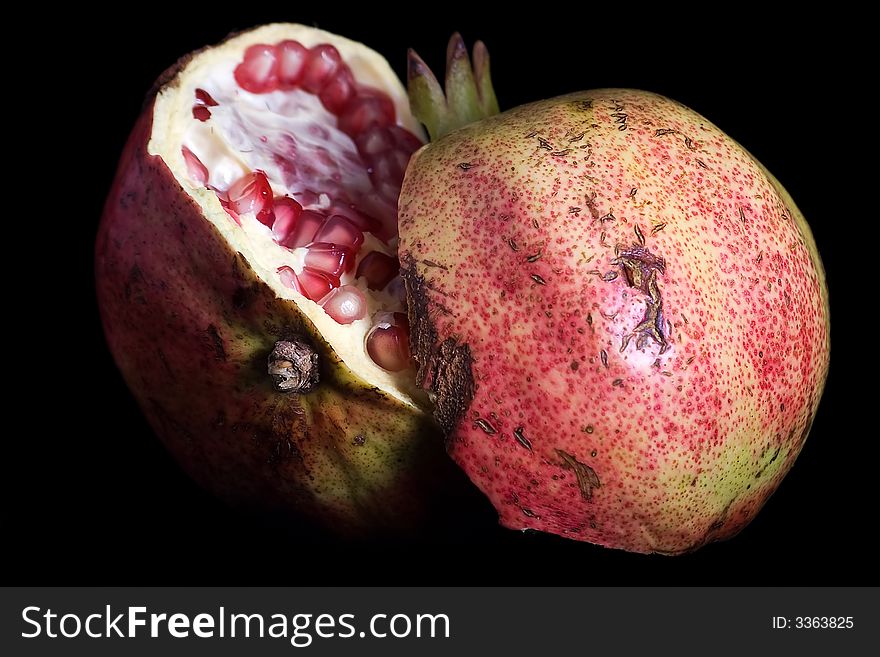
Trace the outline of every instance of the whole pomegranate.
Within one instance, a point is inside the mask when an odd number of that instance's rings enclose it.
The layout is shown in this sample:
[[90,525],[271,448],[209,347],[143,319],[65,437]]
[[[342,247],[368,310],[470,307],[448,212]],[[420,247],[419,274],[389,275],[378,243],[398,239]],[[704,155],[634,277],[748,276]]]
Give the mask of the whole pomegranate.
[[790,469],[806,439],[822,392],[829,364],[829,315],[824,271],[808,224],[779,182],[743,148],[702,116],[667,98],[642,91],[615,89],[582,92],[531,104],[471,123],[495,111],[484,48],[475,51],[475,76],[459,37],[449,48],[446,95],[418,57],[410,55],[411,104],[437,141],[417,152],[407,170],[400,198],[400,255],[410,300],[411,347],[419,365],[418,380],[431,391],[450,454],[495,506],[505,527],[540,530],[628,551],[680,553],[735,534],[753,518]]
[[126,380],[156,432],[186,470],[209,489],[239,501],[292,510],[342,530],[361,532],[392,526],[409,527],[459,474],[446,456],[423,394],[415,385],[409,352],[405,302],[397,258],[397,196],[410,154],[422,145],[421,128],[409,112],[406,93],[383,58],[364,46],[326,32],[298,25],[276,24],[246,32],[184,58],[160,79],[126,147],[106,206],[96,246],[97,293],[108,344]]

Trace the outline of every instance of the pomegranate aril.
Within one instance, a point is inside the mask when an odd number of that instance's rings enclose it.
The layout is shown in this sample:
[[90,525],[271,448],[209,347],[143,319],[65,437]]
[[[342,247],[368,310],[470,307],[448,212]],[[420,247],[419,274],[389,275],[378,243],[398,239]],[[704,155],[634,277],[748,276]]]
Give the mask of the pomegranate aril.
[[319,302],[340,284],[338,278],[332,275],[306,266],[296,278],[299,286],[299,290],[305,297],[314,301]]
[[400,313],[394,313],[392,318],[384,317],[375,325],[367,335],[365,341],[366,350],[371,359],[380,367],[388,371],[395,372],[405,370],[410,366],[409,331],[405,316]]
[[275,241],[280,243],[292,232],[303,210],[301,206],[294,199],[287,197],[274,198],[274,221],[270,226],[272,230]]
[[278,86],[278,68],[277,53],[274,46],[263,44],[257,44],[250,47],[245,51],[243,62],[237,66],[234,72],[234,78],[241,88],[252,93],[260,94],[275,90]]
[[278,58],[278,68],[279,88],[284,89],[292,89],[298,85],[302,77],[308,55],[308,51],[304,46],[297,42],[292,40],[285,40],[276,45],[276,51]]
[[355,138],[355,142],[359,153],[363,156],[375,156],[393,148],[395,144],[385,125],[376,125],[366,130]]
[[378,187],[379,194],[388,202],[389,206],[392,206],[390,214],[394,214],[394,221],[395,227],[397,222],[396,211],[396,204],[400,194],[400,181],[389,181],[380,181]]
[[192,109],[192,114],[194,118],[202,122],[206,122],[211,117],[211,113],[209,109],[203,105],[194,105]]
[[343,110],[338,121],[338,128],[354,139],[372,125],[384,126],[395,121],[395,112],[393,104],[387,96],[370,93],[365,95],[362,91],[350,101]]
[[199,88],[195,90],[195,95],[198,103],[209,107],[218,105],[218,103],[212,98],[210,94],[203,89]]
[[376,234],[381,227],[381,222],[373,217],[362,212],[352,205],[345,205],[337,203],[329,207],[328,214],[333,215],[340,215],[344,217],[363,233],[370,232]]
[[324,107],[333,114],[338,114],[344,109],[346,105],[355,93],[355,81],[350,71],[347,66],[343,65],[333,78],[328,80],[321,90],[319,97]]
[[398,149],[394,151],[390,154],[390,157],[394,162],[397,168],[400,172],[400,181],[402,181],[411,156],[410,152],[403,151]]
[[[397,326],[403,329],[406,335],[409,336],[410,329],[408,320],[408,316],[404,313],[398,312],[393,312],[393,323]],[[408,340],[407,345],[408,347]]]
[[320,194],[317,193],[311,190],[306,189],[296,193],[297,199],[303,207],[318,205],[320,202]]
[[334,46],[327,44],[323,44],[314,47],[310,50],[306,59],[301,84],[302,88],[314,94],[318,94],[329,79],[333,77],[342,64],[341,56]]
[[188,174],[191,180],[201,185],[206,185],[209,177],[209,173],[207,168],[191,150],[184,145],[181,150],[187,167]]
[[385,153],[375,159],[372,163],[372,172],[373,178],[389,184],[395,184],[399,185],[402,180],[405,169],[400,169],[395,158],[393,158],[392,153]]
[[363,243],[364,239],[363,233],[355,226],[344,217],[340,215],[333,215],[328,219],[317,233],[314,238],[316,242],[327,242],[350,247],[355,250]]
[[326,217],[320,213],[310,210],[305,210],[300,214],[299,219],[292,231],[287,236],[277,240],[279,244],[291,249],[305,246],[315,240],[315,235],[324,222]]
[[231,209],[238,214],[254,213],[261,222],[271,226],[274,219],[273,214],[273,203],[271,186],[264,173],[260,171],[254,171],[244,176],[231,185],[228,191],[229,204]]
[[405,308],[407,304],[405,284],[402,278],[398,275],[389,282],[384,291],[391,296],[397,298]]
[[396,258],[390,256],[378,251],[372,251],[362,258],[358,266],[356,274],[356,278],[365,278],[369,290],[381,290],[385,288],[391,280],[395,278],[399,272],[399,264]]
[[411,155],[423,145],[419,138],[404,128],[395,124],[388,126],[387,130],[390,136],[399,150],[403,151]]
[[345,285],[336,290],[333,294],[322,302],[325,312],[339,324],[349,324],[364,317],[367,309],[367,303],[363,292],[355,286]]
[[227,213],[233,220],[237,225],[241,226],[241,222],[237,212],[231,209],[230,204],[228,199],[223,193],[217,192],[219,202],[223,208]]
[[299,286],[297,282],[295,272],[291,267],[285,266],[280,266],[277,271],[282,283],[286,286],[300,292]]
[[311,268],[323,271],[338,277],[347,269],[352,268],[354,261],[354,255],[351,249],[336,244],[316,242],[309,245],[303,263]]

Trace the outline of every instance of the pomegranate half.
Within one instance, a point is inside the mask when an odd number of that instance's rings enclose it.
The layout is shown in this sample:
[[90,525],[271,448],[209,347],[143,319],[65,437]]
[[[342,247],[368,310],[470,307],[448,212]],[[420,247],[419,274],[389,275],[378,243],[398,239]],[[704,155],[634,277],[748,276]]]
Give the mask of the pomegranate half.
[[293,24],[273,24],[246,32],[184,58],[162,76],[126,147],[105,210],[96,245],[97,292],[106,335],[114,357],[150,423],[187,472],[212,491],[237,500],[290,509],[343,529],[361,530],[411,523],[451,469],[430,416],[423,412],[427,399],[414,384],[404,294],[397,262],[397,197],[409,157],[422,143],[421,127],[411,116],[405,91],[384,59],[365,46],[320,30]]

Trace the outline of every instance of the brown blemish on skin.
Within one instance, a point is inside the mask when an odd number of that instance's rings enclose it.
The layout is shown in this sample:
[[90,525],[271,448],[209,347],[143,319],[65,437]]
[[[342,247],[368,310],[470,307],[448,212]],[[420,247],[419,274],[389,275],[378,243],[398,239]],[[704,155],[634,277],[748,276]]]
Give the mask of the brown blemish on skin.
[[555,452],[562,459],[563,463],[561,467],[573,471],[576,476],[578,485],[582,498],[587,501],[591,501],[593,494],[593,490],[601,486],[600,480],[594,470],[589,466],[579,461],[572,455],[560,449],[556,449]]
[[417,273],[415,263],[411,256],[406,256],[401,272],[407,291],[411,351],[418,367],[416,378],[416,383],[421,387],[429,389],[434,396],[434,415],[448,442],[456,425],[467,409],[474,396],[475,385],[472,373],[472,358],[468,344],[459,344],[456,339],[451,337],[438,344],[438,337],[435,325],[430,315],[431,303],[428,296],[428,287],[423,277]]
[[731,499],[728,503],[716,518],[709,526],[702,544],[710,542],[712,535],[722,528],[727,519],[730,509],[735,501],[735,499]]
[[518,495],[514,492],[511,497],[514,505],[518,507],[524,515],[530,518],[534,518],[538,519],[541,517],[536,514],[530,509],[524,506],[520,503],[520,499]]
[[[132,297],[133,291],[141,287],[145,283],[143,274],[137,263],[131,267],[131,268],[125,282],[123,290],[125,301],[130,302]],[[138,296],[135,300],[142,304],[145,302],[142,296]]]
[[212,324],[206,329],[205,334],[210,345],[215,355],[215,359],[219,361],[226,361],[228,357],[224,345],[222,337],[220,335],[218,328]]
[[641,291],[647,296],[645,314],[641,322],[624,338],[623,351],[631,338],[636,336],[636,349],[643,350],[649,339],[660,345],[660,355],[670,347],[664,332],[663,303],[656,275],[665,273],[665,261],[637,243],[632,248],[620,251],[617,257],[612,263],[620,266],[626,278],[628,285]]
[[530,440],[524,435],[524,427],[520,426],[515,429],[513,433],[516,440],[525,448],[530,451],[532,450],[532,444]]
[[495,427],[486,420],[482,418],[477,418],[479,419],[474,420],[474,424],[482,430],[488,435],[492,435],[497,433]]

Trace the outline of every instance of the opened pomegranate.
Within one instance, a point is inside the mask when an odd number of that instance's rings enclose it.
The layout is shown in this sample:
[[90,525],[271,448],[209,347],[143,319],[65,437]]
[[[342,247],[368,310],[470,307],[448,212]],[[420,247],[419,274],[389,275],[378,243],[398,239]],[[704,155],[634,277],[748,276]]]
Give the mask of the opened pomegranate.
[[383,58],[364,46],[317,29],[281,24],[257,28],[185,58],[164,75],[129,141],[105,209],[96,248],[97,289],[105,331],[117,363],[153,427],[188,472],[211,489],[237,499],[290,508],[340,527],[361,530],[411,522],[451,469],[429,415],[422,412],[426,396],[413,385],[404,294],[397,263],[397,197],[408,159],[421,144],[421,128],[409,113],[405,92]]
[[494,504],[505,527],[535,529],[630,551],[680,553],[735,534],[753,518],[793,464],[805,441],[822,392],[829,363],[829,319],[824,271],[809,226],[781,184],[745,150],[702,116],[671,100],[641,91],[618,89],[582,92],[528,105],[472,123],[497,111],[488,77],[488,59],[481,45],[476,51],[473,73],[460,37],[449,48],[446,95],[418,57],[411,55],[410,86],[412,105],[437,140],[417,153],[409,165],[400,200],[401,258],[410,299],[411,346],[420,366],[419,382],[432,391],[451,455]]

